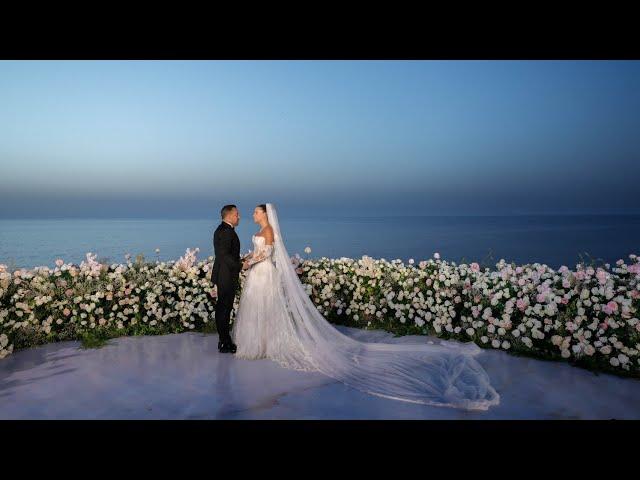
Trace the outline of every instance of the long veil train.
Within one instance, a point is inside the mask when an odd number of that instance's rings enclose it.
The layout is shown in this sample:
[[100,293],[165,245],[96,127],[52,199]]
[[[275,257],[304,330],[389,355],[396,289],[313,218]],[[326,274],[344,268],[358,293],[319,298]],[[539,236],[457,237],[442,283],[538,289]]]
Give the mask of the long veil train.
[[482,352],[478,345],[447,342],[436,344],[400,344],[364,343],[353,339],[341,333],[326,320],[311,301],[297,275],[284,245],[275,208],[272,204],[267,203],[267,215],[274,232],[274,251],[273,256],[279,281],[279,290],[287,310],[287,321],[291,322],[291,330],[306,352],[305,358],[298,359],[300,364],[310,364],[311,368],[355,388],[373,395],[409,402],[474,410],[487,410],[490,406],[499,404],[499,395],[491,385],[487,374],[482,367],[472,356]]

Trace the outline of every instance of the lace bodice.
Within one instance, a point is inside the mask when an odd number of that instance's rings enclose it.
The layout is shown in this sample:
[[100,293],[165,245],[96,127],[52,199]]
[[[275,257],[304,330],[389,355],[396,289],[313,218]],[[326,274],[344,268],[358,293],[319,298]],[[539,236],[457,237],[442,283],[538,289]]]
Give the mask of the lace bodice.
[[249,257],[248,261],[249,265],[255,264],[265,260],[272,257],[273,251],[273,245],[266,245],[264,236],[252,235],[252,241],[254,248],[252,255]]

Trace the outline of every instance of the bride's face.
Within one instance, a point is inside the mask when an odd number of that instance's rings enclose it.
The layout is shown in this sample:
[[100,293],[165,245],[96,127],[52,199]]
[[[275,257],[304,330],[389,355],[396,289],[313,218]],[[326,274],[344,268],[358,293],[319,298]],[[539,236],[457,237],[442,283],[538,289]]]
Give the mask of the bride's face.
[[254,223],[259,223],[264,219],[266,218],[266,212],[263,211],[260,207],[256,207],[253,213],[253,217]]

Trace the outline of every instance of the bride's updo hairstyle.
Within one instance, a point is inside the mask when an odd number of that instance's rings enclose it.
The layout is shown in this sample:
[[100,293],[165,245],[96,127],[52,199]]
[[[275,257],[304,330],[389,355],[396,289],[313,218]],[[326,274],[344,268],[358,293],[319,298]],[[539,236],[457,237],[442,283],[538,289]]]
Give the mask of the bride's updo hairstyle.
[[266,204],[260,204],[256,206],[261,209],[265,214],[267,213],[267,209]]

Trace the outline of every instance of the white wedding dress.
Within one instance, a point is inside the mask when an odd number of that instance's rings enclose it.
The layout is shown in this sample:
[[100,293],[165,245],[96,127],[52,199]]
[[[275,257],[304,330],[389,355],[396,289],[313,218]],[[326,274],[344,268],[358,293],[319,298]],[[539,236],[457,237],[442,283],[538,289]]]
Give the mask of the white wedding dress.
[[318,311],[301,284],[281,237],[277,215],[273,204],[267,204],[267,218],[274,231],[274,245],[266,245],[264,237],[254,235],[252,239],[254,250],[250,262],[252,266],[247,273],[231,335],[237,347],[236,357],[248,359],[269,358],[287,368],[319,372],[369,394],[409,402],[474,410],[484,410],[499,403],[499,395],[491,385],[487,374],[473,356],[482,351],[477,345],[443,341],[437,344],[392,344],[359,342],[339,332]]

